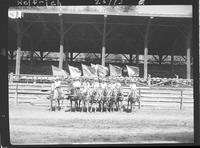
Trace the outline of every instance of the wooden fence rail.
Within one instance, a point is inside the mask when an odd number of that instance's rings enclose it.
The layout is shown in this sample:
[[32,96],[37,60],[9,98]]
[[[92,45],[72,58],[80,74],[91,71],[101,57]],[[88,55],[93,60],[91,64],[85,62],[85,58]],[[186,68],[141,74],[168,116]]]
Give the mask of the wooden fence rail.
[[[141,107],[145,107],[149,106],[154,107],[167,107],[169,108],[174,107],[182,109],[185,107],[188,107],[193,106],[193,89],[191,88],[172,88],[156,87],[150,88],[152,87],[138,87],[138,92],[141,98]],[[51,84],[35,84],[15,83],[9,83],[9,96],[10,102],[14,101],[16,104],[21,103],[30,103],[36,105],[44,105],[49,106],[50,104],[48,99],[46,99],[49,94],[50,94],[51,88]],[[128,87],[123,87],[123,92],[126,99],[127,96],[127,92],[131,89]],[[62,85],[64,91],[67,93],[68,87],[70,86],[66,85]]]

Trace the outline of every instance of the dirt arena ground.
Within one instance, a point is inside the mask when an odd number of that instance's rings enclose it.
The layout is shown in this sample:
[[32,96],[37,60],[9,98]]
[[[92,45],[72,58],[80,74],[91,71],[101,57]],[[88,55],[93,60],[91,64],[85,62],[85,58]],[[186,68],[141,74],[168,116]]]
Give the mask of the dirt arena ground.
[[169,110],[165,109],[141,108],[140,110],[136,109],[133,113],[121,112],[102,112],[90,113],[82,112],[67,112],[64,110],[53,112],[48,111],[47,107],[32,106],[28,104],[19,104],[18,106],[10,105],[9,115],[10,129],[10,136],[11,144],[49,144],[78,144],[83,143],[100,144],[117,143],[115,144],[124,143],[132,144],[149,143],[193,143],[194,136],[193,135],[193,108],[183,109],[185,110],[173,109]]

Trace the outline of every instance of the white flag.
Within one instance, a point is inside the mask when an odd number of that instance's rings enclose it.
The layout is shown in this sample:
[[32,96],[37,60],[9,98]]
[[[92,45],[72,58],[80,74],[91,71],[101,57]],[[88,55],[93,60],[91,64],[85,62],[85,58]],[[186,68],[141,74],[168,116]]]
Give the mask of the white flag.
[[52,68],[53,76],[60,76],[65,78],[69,76],[69,75],[65,70],[61,69],[58,68],[52,65]]
[[81,72],[78,68],[71,66],[69,66],[69,69],[71,77],[80,77],[81,76]]

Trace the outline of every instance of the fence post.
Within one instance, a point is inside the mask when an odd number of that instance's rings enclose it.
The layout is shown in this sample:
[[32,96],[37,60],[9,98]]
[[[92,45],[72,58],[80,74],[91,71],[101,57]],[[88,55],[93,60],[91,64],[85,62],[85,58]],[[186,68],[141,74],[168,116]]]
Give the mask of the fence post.
[[152,75],[148,74],[148,78],[147,82],[149,87],[151,86],[151,76]]
[[141,88],[139,88],[139,102],[140,100],[139,105],[139,110],[141,107]]
[[15,97],[15,105],[18,105],[18,81],[16,84]]
[[181,90],[180,105],[180,110],[184,109],[183,108],[183,90]]

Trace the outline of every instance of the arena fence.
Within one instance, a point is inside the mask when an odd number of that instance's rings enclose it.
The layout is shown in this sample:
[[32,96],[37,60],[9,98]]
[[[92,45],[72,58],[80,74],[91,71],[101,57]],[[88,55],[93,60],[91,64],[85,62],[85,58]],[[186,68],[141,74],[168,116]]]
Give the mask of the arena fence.
[[[141,98],[141,107],[145,107],[172,108],[179,108],[181,109],[194,106],[193,105],[193,88],[182,88],[156,87],[147,87],[141,86],[143,87],[138,87],[138,92]],[[51,88],[51,84],[39,83],[21,83],[15,82],[17,83],[9,83],[9,103],[13,103],[15,102],[16,104],[23,103],[29,103],[33,105],[44,106],[49,106],[50,108],[50,102],[47,98],[47,97],[50,93]],[[131,87],[126,87],[125,85],[122,89],[124,95],[126,101],[127,99],[127,94]],[[69,85],[63,84],[62,87],[66,94],[69,94],[68,89]],[[68,100],[64,100],[64,106],[69,106],[69,102]],[[125,100],[125,105],[127,103]]]

